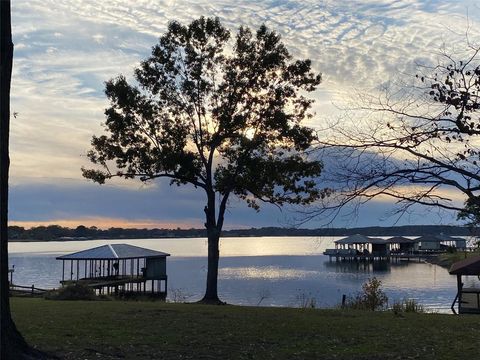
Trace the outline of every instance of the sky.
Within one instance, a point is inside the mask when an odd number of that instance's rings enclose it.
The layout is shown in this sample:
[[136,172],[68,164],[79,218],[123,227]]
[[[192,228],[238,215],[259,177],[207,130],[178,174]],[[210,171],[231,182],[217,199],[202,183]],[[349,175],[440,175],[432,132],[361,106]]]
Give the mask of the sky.
[[[103,111],[108,106],[104,92],[104,82],[120,73],[130,77],[136,65],[149,54],[171,20],[177,20],[186,24],[200,16],[217,16],[233,33],[242,24],[256,29],[263,23],[279,33],[294,57],[311,59],[314,70],[323,73],[323,82],[314,94],[316,115],[308,125],[320,128],[338,115],[345,95],[355,91],[375,92],[386,82],[396,77],[413,73],[417,63],[434,63],[443,45],[454,51],[456,44],[464,42],[466,29],[474,39],[480,30],[480,7],[476,0],[370,0],[332,1],[328,0],[230,1],[195,0],[191,1],[159,0],[12,0],[12,26],[15,47],[12,83],[12,111],[18,115],[11,120],[10,223],[27,227],[53,223],[68,226],[86,225],[107,228],[111,226],[187,228],[203,226],[204,195],[193,188],[171,186],[161,181],[145,185],[133,180],[112,183],[101,186],[82,179],[80,168],[90,164],[85,155],[89,149],[91,136],[102,134]],[[403,217],[391,216],[393,205],[388,199],[377,199],[362,207],[355,216],[348,209],[327,226],[349,227],[378,225],[382,226],[414,224],[455,224],[455,215],[417,207]],[[290,226],[297,214],[271,207],[264,207],[259,213],[232,199],[227,213],[226,228],[244,228],[266,226]],[[308,227],[322,227],[329,222],[320,217],[304,225]]]

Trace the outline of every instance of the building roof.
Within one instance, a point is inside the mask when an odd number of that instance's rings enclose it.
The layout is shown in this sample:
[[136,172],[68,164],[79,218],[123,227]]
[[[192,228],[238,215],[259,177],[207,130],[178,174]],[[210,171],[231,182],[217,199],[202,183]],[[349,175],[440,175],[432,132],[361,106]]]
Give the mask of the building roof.
[[457,275],[480,275],[480,256],[473,256],[466,259],[453,263],[449,271],[450,274]]
[[336,244],[364,244],[368,243],[373,244],[384,244],[388,242],[384,239],[378,238],[373,238],[358,234],[355,234],[335,241]]
[[85,250],[57,257],[58,260],[114,260],[123,259],[144,258],[163,257],[170,256],[170,254],[140,247],[127,244],[109,244]]
[[415,240],[417,239],[412,239],[401,236],[394,236],[396,237],[391,237],[386,240],[390,243],[401,244],[405,244],[405,243],[409,244],[413,244],[419,241]]
[[415,239],[415,241],[420,242],[446,242],[461,241],[465,241],[465,239],[457,237],[453,237],[446,235],[442,234],[438,234],[436,235],[424,235]]

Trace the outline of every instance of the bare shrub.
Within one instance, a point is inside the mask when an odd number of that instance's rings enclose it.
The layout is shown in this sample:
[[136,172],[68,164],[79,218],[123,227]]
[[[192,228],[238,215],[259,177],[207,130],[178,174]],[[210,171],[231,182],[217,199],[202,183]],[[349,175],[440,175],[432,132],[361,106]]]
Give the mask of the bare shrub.
[[381,288],[382,282],[375,277],[374,277],[367,280],[362,286],[362,291],[352,297],[348,298],[344,306],[345,308],[375,311],[376,310],[384,310],[388,303],[388,297]]

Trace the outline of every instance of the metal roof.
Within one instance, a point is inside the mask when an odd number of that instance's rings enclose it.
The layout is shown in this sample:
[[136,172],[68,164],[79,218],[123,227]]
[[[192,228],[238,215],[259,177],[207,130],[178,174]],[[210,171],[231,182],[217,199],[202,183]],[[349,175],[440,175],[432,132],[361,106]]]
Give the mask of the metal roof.
[[373,238],[358,234],[355,234],[335,241],[336,244],[364,244],[368,243],[373,244],[383,244],[387,243],[387,241],[383,239],[379,238]]
[[473,256],[468,258],[454,263],[451,267],[449,271],[450,274],[461,275],[480,275],[480,256]]
[[412,244],[418,242],[416,239],[412,239],[401,236],[394,236],[396,237],[391,237],[386,240],[390,243],[399,244],[403,244],[407,243],[408,244]]
[[447,235],[441,234],[437,234],[439,235],[424,235],[415,239],[415,241],[420,242],[446,242],[461,241],[465,241],[465,239],[456,237],[452,237]]
[[57,257],[58,260],[106,260],[125,259],[142,258],[163,257],[170,256],[170,254],[140,247],[127,244],[109,244],[85,250]]

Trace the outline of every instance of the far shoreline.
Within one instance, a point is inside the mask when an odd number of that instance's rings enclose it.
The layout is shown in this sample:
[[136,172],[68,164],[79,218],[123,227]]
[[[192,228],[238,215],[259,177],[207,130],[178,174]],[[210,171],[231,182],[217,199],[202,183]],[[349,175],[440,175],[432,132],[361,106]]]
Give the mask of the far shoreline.
[[[156,229],[110,228],[105,230],[94,227],[87,228],[81,225],[73,229],[56,225],[34,227],[27,229],[17,226],[9,226],[9,242],[83,241],[96,240],[110,240],[161,239],[192,238],[207,238],[206,229]],[[466,226],[438,225],[410,225],[402,226],[382,227],[378,226],[357,228],[327,228],[307,229],[279,227],[269,227],[226,230],[222,231],[221,237],[226,238],[239,237],[319,237],[339,237],[357,234],[369,236],[409,236],[414,237],[426,235],[439,234],[451,236],[476,236],[477,232]]]

